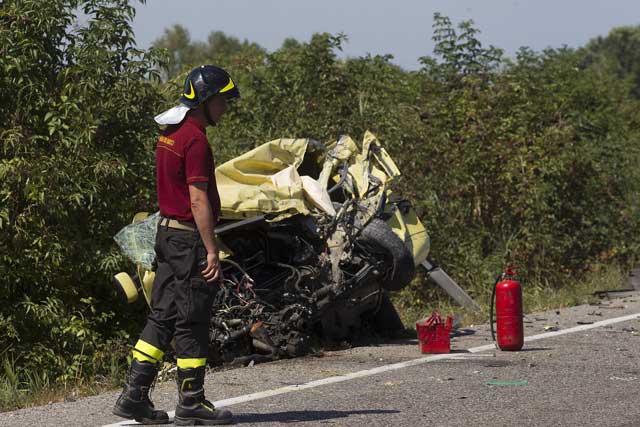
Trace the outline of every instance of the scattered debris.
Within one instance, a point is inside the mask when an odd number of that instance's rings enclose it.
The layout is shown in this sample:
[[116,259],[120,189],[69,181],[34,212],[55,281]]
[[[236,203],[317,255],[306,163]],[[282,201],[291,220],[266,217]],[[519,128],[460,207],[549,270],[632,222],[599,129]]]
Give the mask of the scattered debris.
[[576,323],[580,325],[585,325],[592,324],[595,322],[591,321],[577,321]]
[[593,295],[602,298],[618,298],[633,297],[638,295],[638,290],[633,288],[629,288],[627,289],[613,290],[597,291],[593,292]]
[[529,384],[527,380],[491,380],[487,382],[487,385],[502,386],[524,386]]
[[612,380],[623,381],[627,382],[632,381],[634,381],[638,379],[639,378],[631,376],[629,377],[622,377],[612,376],[608,379]]
[[495,360],[483,365],[484,367],[493,368],[498,368],[505,367],[513,365],[513,363],[509,361],[505,360]]
[[559,328],[557,326],[553,325],[545,325],[544,328],[545,331],[557,331]]

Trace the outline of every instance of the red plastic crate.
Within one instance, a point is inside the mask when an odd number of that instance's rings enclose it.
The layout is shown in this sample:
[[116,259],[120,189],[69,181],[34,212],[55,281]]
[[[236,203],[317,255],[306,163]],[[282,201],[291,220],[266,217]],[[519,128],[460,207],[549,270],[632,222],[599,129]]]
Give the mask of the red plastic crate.
[[417,335],[422,353],[450,353],[450,333],[453,321],[452,316],[448,315],[444,324],[438,312],[434,312],[429,318],[416,322]]

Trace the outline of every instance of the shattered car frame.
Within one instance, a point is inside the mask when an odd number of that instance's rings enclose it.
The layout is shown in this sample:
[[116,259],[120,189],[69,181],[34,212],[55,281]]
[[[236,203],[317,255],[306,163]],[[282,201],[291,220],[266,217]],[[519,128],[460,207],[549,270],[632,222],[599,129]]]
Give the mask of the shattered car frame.
[[[260,362],[308,354],[323,345],[355,339],[368,328],[384,336],[402,328],[402,323],[389,298],[388,291],[401,289],[413,279],[417,265],[426,260],[429,250],[429,237],[409,201],[397,198],[390,189],[391,182],[401,174],[398,168],[375,136],[367,131],[360,148],[348,135],[326,145],[307,139],[280,139],[268,142],[216,168],[215,173],[222,204],[221,218],[215,229],[224,278],[214,304],[210,325],[209,364]],[[132,224],[122,229],[115,238],[127,256],[137,264],[137,274],[118,273],[114,278],[118,288],[131,303],[142,293],[149,305],[153,280],[153,245],[159,215],[137,214]]]

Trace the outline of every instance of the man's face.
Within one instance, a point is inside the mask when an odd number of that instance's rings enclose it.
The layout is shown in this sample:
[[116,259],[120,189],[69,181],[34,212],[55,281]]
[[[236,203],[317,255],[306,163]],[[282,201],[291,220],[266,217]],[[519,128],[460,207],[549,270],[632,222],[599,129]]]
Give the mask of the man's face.
[[226,97],[222,96],[214,96],[207,100],[208,107],[211,118],[215,123],[219,123],[222,116],[227,110],[227,101]]

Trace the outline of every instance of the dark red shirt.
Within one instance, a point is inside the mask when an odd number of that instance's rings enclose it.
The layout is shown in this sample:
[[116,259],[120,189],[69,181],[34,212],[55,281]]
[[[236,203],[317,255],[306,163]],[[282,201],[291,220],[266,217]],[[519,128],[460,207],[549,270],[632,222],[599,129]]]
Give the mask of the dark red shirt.
[[191,206],[188,185],[197,182],[208,182],[207,192],[215,221],[219,218],[221,204],[216,185],[214,170],[214,159],[203,127],[193,118],[187,117],[180,125],[170,127],[160,135],[156,148],[157,184],[158,201],[161,215],[167,217],[181,221],[194,221]]

